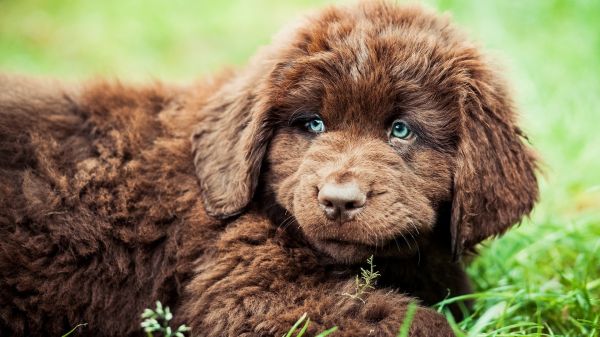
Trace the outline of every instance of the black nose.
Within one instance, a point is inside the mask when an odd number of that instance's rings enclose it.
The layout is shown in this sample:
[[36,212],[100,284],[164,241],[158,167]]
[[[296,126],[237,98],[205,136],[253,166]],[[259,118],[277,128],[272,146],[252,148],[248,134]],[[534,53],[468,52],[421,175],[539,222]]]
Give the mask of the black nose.
[[326,215],[329,219],[334,220],[339,219],[341,223],[348,221],[358,214],[364,206],[367,198],[366,193],[362,192],[359,186],[355,181],[352,181],[341,184],[333,183],[327,183],[320,188],[318,195],[318,200]]

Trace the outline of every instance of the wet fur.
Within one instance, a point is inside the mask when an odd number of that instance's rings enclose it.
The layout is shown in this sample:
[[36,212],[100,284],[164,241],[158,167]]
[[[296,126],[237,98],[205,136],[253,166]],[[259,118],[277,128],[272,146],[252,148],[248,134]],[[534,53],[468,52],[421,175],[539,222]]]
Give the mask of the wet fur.
[[[445,19],[422,9],[371,3],[344,9],[334,8],[322,11],[260,52],[246,69],[182,88],[158,83],[140,87],[96,81],[79,87],[17,77],[0,76],[0,332],[4,335],[58,335],[85,321],[84,335],[123,336],[140,334],[139,314],[157,299],[173,308],[177,322],[190,325],[195,336],[281,336],[306,311],[313,322],[310,333],[337,325],[341,336],[395,336],[410,301],[421,303],[411,329],[411,336],[453,336],[444,317],[425,307],[446,297],[470,292],[459,257],[483,239],[503,232],[531,210],[537,197],[534,154],[523,144],[512,104],[504,85],[478,52]],[[386,209],[388,197],[411,201],[393,213],[412,218],[417,231],[378,219],[379,210],[364,216],[374,224],[370,231],[357,225],[341,232],[333,227],[313,228],[320,215],[310,207],[310,188],[323,176],[306,174],[320,168],[345,180],[348,160],[358,169],[361,181],[392,190],[368,207]],[[385,125],[369,124],[398,109],[422,125],[422,143],[403,152],[380,140],[386,136]],[[364,256],[374,252],[381,277],[375,289],[360,301],[340,294],[353,291],[353,281]],[[320,111],[339,133],[313,137],[286,122],[298,109]],[[353,238],[367,245],[364,251],[350,247],[321,244],[321,236]],[[398,237],[390,247],[378,241],[384,234]],[[402,49],[389,49],[389,40]]]

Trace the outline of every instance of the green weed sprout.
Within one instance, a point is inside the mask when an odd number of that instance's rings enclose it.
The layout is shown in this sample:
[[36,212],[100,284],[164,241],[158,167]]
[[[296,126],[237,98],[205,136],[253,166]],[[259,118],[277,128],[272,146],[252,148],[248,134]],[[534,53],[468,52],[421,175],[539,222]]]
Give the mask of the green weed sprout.
[[185,337],[184,332],[191,331],[190,327],[186,326],[185,324],[180,326],[174,331],[169,325],[169,321],[173,318],[173,316],[168,306],[163,308],[161,301],[156,301],[156,310],[146,308],[140,317],[143,319],[141,326],[147,334],[148,337],[154,337],[154,333],[159,333],[166,337]]
[[380,276],[380,272],[375,271],[375,266],[373,262],[373,254],[367,260],[367,264],[369,265],[369,269],[361,268],[361,274],[359,278],[358,274],[355,279],[355,290],[354,294],[346,293],[341,294],[351,298],[359,300],[365,303],[364,299],[362,297],[370,291],[375,286],[377,278]]

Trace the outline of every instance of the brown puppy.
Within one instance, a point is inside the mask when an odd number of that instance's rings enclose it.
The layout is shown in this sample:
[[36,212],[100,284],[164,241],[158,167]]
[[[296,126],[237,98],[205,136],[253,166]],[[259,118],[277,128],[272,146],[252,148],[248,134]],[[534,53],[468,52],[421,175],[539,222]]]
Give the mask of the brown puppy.
[[[331,8],[313,16],[263,50],[244,71],[188,88],[154,86],[138,89],[99,83],[79,89],[0,76],[0,332],[4,335],[59,335],[78,323],[88,322],[86,334],[118,336],[139,334],[138,314],[158,299],[174,308],[177,319],[192,326],[194,336],[281,336],[304,311],[312,318],[311,333],[336,325],[340,336],[395,336],[411,301],[431,305],[447,296],[470,291],[458,258],[485,238],[502,233],[530,211],[537,198],[534,156],[524,144],[507,90],[476,49],[457,32],[446,19],[417,7],[398,7],[376,2],[348,8]],[[411,336],[452,336],[444,317],[422,306],[417,312],[411,328]],[[352,283],[360,265],[372,254],[381,276],[376,289],[356,299],[341,294],[354,292]]]

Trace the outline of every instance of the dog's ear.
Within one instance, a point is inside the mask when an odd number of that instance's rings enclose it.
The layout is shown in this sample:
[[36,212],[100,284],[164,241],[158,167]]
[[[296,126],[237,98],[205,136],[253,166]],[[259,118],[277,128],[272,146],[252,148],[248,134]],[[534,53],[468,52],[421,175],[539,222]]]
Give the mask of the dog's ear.
[[204,206],[209,215],[222,219],[237,215],[245,208],[252,198],[258,181],[262,161],[272,133],[271,128],[268,124],[269,104],[266,88],[270,67],[268,63],[259,61],[254,63],[211,97],[201,113],[201,119],[192,136],[192,145],[196,174],[199,179]]
[[526,137],[516,125],[516,114],[511,100],[502,81],[478,61],[471,65],[470,86],[461,107],[461,129],[454,180],[451,227],[453,253],[456,259],[461,255],[464,249],[469,249],[488,237],[500,234],[519,221],[530,212],[538,198],[538,187],[535,173],[537,168],[535,155],[524,142]]

